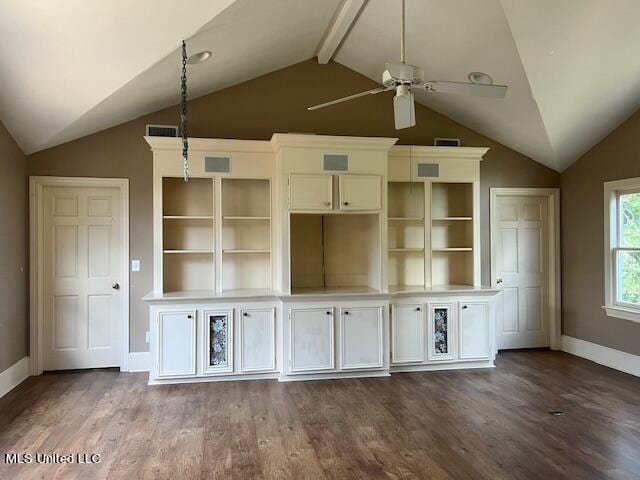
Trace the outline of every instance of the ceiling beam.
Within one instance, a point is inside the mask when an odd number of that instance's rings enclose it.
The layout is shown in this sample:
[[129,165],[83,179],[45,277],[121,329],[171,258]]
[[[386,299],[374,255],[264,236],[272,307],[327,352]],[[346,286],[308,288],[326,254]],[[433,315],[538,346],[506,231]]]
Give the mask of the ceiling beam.
[[323,64],[327,63],[332,59],[353,23],[359,13],[367,0],[345,0],[342,4],[337,14],[326,35],[320,45],[318,51],[318,63]]

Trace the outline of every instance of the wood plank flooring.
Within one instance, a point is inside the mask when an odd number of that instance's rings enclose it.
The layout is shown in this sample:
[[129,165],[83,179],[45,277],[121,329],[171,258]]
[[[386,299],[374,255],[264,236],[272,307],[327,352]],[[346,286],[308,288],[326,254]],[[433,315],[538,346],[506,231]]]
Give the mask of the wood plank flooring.
[[[557,351],[500,352],[495,370],[397,374],[389,378],[285,383],[274,381],[246,381],[147,387],[145,374],[121,374],[113,370],[33,376],[0,401],[0,479],[252,479],[257,478],[290,479],[422,479],[559,479],[640,478],[640,379]],[[102,462],[91,465],[63,464],[6,465],[4,453],[99,453]],[[550,416],[550,410],[563,410],[564,416]]]

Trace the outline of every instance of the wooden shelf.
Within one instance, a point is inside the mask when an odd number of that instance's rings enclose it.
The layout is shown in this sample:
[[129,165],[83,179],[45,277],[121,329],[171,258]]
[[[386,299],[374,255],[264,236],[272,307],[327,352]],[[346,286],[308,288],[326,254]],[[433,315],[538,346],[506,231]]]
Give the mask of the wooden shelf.
[[432,221],[469,221],[473,220],[473,217],[436,217],[432,218]]
[[166,215],[162,217],[164,218],[162,219],[169,220],[212,220],[215,218],[212,216],[200,216],[178,215]]
[[391,221],[424,221],[424,217],[389,217],[388,220]]
[[424,248],[389,248],[388,251],[391,252],[397,253],[398,252],[423,252],[424,250]]
[[208,249],[200,250],[193,249],[191,250],[164,250],[163,253],[166,254],[213,254],[215,250],[206,250]]
[[243,250],[237,249],[227,249],[222,251],[224,252],[222,253],[237,254],[256,254],[256,253],[260,254],[264,254],[271,253],[271,250],[267,249],[247,249]]
[[224,216],[223,220],[266,220],[268,221],[272,218],[268,216]]
[[432,251],[435,252],[469,252],[473,250],[473,248],[469,247],[450,247],[446,248],[433,248]]

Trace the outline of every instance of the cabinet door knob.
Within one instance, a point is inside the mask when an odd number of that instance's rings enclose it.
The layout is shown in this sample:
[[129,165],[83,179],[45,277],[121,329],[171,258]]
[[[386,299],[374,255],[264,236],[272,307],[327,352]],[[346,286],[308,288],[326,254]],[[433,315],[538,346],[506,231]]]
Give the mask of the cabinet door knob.
[[345,315],[349,315],[350,314],[349,311],[345,311],[344,314]]
[[248,312],[243,312],[243,316],[248,317],[249,316]]
[[466,309],[469,307],[467,305],[463,305],[462,308],[462,309]]
[[327,311],[326,313],[327,315],[331,315],[333,313],[331,311]]
[[421,311],[422,310],[421,307],[417,307],[416,310],[417,311]]
[[193,317],[193,315],[192,314],[188,314],[187,317],[188,319],[192,319]]
[[343,202],[344,205],[347,206],[349,205],[349,202]]

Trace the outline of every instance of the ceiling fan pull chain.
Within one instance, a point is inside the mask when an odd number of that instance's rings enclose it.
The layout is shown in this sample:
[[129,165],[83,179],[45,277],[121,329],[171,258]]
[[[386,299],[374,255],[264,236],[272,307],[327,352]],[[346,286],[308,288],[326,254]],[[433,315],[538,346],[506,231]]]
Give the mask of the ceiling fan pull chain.
[[405,63],[405,0],[401,0],[402,6],[401,32],[401,63]]
[[183,146],[182,151],[183,160],[184,180],[186,182],[188,181],[190,172],[188,158],[188,147],[187,124],[187,54],[185,41],[182,41],[182,65],[181,88],[181,113],[180,117],[181,121],[182,143]]

